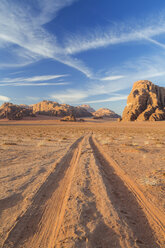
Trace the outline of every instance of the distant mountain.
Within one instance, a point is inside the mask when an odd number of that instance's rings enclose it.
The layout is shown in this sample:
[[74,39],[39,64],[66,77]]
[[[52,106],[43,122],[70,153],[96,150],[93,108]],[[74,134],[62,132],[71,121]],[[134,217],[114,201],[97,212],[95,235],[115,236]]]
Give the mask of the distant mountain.
[[32,117],[34,116],[32,112],[32,110],[33,109],[29,108],[23,106],[17,105],[10,103],[3,103],[5,104],[1,105],[0,110],[0,119],[6,118],[10,120],[19,120],[26,116],[30,116]]
[[39,114],[53,116],[62,117],[66,116],[73,115],[76,117],[91,117],[92,115],[91,113],[86,110],[86,109],[79,106],[78,107],[74,107],[70,105],[66,104],[62,104],[56,103],[58,102],[43,100],[45,101],[40,102],[36,104],[33,104],[33,113],[35,114]]
[[89,112],[91,113],[95,112],[95,108],[94,110],[90,105],[83,104],[79,106],[85,109]]
[[22,104],[18,105],[10,103],[4,103],[0,108],[0,118],[7,118],[13,120],[18,120],[22,119],[27,116],[33,117],[37,115],[43,115],[61,117],[70,116],[74,116],[75,118],[88,117],[93,117],[91,116],[100,117],[105,117],[116,118],[121,117],[114,112],[106,108],[102,108],[96,111],[88,105],[83,105],[75,107],[67,104],[60,104],[57,102],[45,100],[44,101],[31,105],[24,105]]
[[101,108],[99,109],[93,113],[92,114],[96,117],[103,117],[116,118],[120,118],[120,116],[113,111],[107,108]]

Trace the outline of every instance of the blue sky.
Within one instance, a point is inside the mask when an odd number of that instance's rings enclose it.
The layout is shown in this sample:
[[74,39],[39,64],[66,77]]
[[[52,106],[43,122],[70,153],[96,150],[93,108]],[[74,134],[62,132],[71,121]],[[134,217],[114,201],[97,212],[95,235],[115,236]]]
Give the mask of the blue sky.
[[96,109],[103,107],[107,107],[121,114],[126,104],[126,99],[135,81],[146,79],[161,86],[165,86],[165,0],[140,0],[136,1],[128,0],[16,0],[0,0],[0,104],[7,101],[19,104],[32,104],[46,99],[74,105],[89,104]]

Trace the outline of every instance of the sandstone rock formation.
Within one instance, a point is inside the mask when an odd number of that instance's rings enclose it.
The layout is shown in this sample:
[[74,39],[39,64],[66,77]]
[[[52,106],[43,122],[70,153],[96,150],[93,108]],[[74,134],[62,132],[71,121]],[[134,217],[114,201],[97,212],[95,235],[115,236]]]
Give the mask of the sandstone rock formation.
[[25,108],[19,105],[15,105],[11,103],[4,103],[0,108],[0,117],[1,119],[6,118],[10,120],[19,120],[26,116],[30,116],[32,117],[34,116],[32,112],[32,109],[28,108]]
[[78,107],[74,107],[67,104],[60,104],[56,102],[44,100],[44,101],[38,103],[33,105],[33,113],[35,114],[39,114],[53,116],[61,117],[73,115],[76,117],[89,117],[93,115],[90,113],[85,109],[79,106]]
[[92,113],[88,112],[86,109],[79,106],[75,107],[72,107],[73,109],[72,113],[77,117],[91,117],[92,115]]
[[101,108],[99,109],[93,113],[92,114],[96,117],[104,117],[115,118],[119,118],[120,116],[111,110],[107,108]]
[[101,116],[93,116],[93,119],[103,119],[103,117]]
[[66,116],[60,119],[60,121],[67,121],[76,122],[76,119],[74,115],[69,115],[71,116]]
[[145,120],[154,121],[165,120],[165,89],[164,87],[160,87],[147,80],[141,80],[134,83],[132,90],[127,99],[127,105],[123,111],[122,120],[127,121],[147,121]]
[[85,109],[89,112],[91,113],[95,112],[95,108],[94,110],[90,105],[84,104],[83,104],[79,106]]

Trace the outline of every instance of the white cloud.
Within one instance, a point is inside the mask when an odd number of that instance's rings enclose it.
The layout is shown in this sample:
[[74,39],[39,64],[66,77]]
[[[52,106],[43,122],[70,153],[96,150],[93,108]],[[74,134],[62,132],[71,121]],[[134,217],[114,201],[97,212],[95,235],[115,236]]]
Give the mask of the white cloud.
[[63,82],[59,83],[10,83],[0,84],[0,87],[12,86],[12,87],[27,86],[36,86],[34,87],[41,86],[57,86],[68,85],[71,83],[67,82]]
[[[150,57],[140,57],[135,59],[129,60],[122,64],[120,64],[116,67],[111,67],[111,71],[103,73],[106,75],[115,75],[115,72],[118,72],[118,75],[114,76],[106,77],[101,77],[101,79],[105,78],[107,80],[88,80],[86,83],[85,81],[83,87],[76,90],[72,90],[70,89],[62,91],[57,91],[50,97],[64,103],[71,103],[75,104],[86,103],[97,103],[115,101],[126,100],[129,93],[130,89],[135,81],[140,80],[150,80],[160,85],[159,81],[160,82],[165,82],[165,70],[164,72],[165,64],[164,59],[164,55],[162,52],[162,59],[159,55]],[[128,93],[123,91],[129,90]]]
[[162,51],[161,56],[159,54],[155,56],[144,57],[134,58],[125,62],[125,63],[120,64],[116,67],[111,67],[111,71],[110,72],[106,72],[106,74],[111,74],[113,75],[116,71],[120,74],[118,75],[123,75],[123,77],[117,80],[108,80],[104,82],[105,81],[102,81],[103,85],[106,90],[107,94],[110,93],[118,92],[119,91],[128,89],[132,86],[135,81],[140,80],[150,80],[154,82],[152,83],[160,84],[160,82],[162,82],[161,84],[165,86],[165,74],[164,67],[165,69],[165,64],[164,57],[165,55]]
[[125,70],[125,75],[126,73],[128,78],[139,80],[146,79],[148,79],[149,80],[153,78],[158,78],[164,76],[165,76],[165,72],[164,69],[165,65],[164,56],[165,55],[162,51],[161,55],[163,56],[155,55],[157,56],[143,57],[136,58],[136,61],[129,61],[124,64],[118,68],[119,70],[124,72]]
[[11,100],[10,98],[6,96],[0,95],[0,101],[5,102],[7,102]]
[[79,90],[69,89],[63,92],[59,92],[51,95],[51,98],[61,102],[62,103],[76,103],[81,100],[87,97],[88,97],[88,93],[82,90]]
[[1,69],[6,68],[18,68],[30,65],[30,64],[34,63],[34,59],[33,61],[21,61],[23,62],[19,61],[15,61],[15,64],[13,60],[13,63],[9,62],[10,63],[5,62],[7,63],[2,62],[2,64],[0,61],[0,67]]
[[40,100],[40,97],[31,96],[27,96],[26,99],[26,100],[31,101],[36,101]]
[[135,23],[118,23],[113,26],[105,28],[98,28],[90,30],[83,34],[73,34],[66,38],[65,43],[65,49],[67,54],[74,54],[89,50],[94,49],[105,47],[112,45],[120,44],[130,42],[147,41],[155,44],[165,49],[164,45],[156,41],[153,37],[161,34],[165,34],[165,17],[157,16],[156,19],[152,18],[148,21],[138,24],[137,20],[135,25]]
[[59,78],[69,76],[65,74],[63,75],[47,75],[37,76],[26,78],[20,78],[22,77],[16,78],[5,78],[1,80],[0,81],[1,82],[11,83],[14,82],[31,82],[44,81],[48,81],[50,80]]
[[120,79],[126,77],[122,75],[117,75],[115,76],[109,76],[102,78],[101,79],[101,80],[106,81],[112,81]]
[[118,96],[114,96],[107,98],[97,100],[89,101],[85,101],[85,103],[98,103],[115,101],[126,100],[128,96],[129,95],[120,95]]
[[54,18],[55,18],[58,13],[61,9],[70,5],[77,0],[37,0],[38,3],[41,11],[37,19],[37,21],[40,25],[43,24],[47,23],[53,19]]
[[164,49],[165,49],[165,45],[149,37],[148,37],[145,39],[152,43]]
[[23,69],[22,71],[20,70],[21,71],[17,71],[9,73],[11,75],[19,74],[24,73]]
[[[116,101],[123,100],[127,99],[127,95],[116,94],[106,91],[107,94],[112,94],[113,95],[109,97],[105,96],[104,99],[98,99],[89,101],[89,98],[94,96],[97,97],[102,94],[102,93],[98,91],[92,92],[92,88],[88,89],[87,87],[86,91],[79,89],[80,90],[69,89],[62,92],[61,91],[51,95],[51,99],[54,99],[62,103],[71,103],[75,104],[86,103],[94,103]],[[104,93],[105,95],[105,91]]]
[[[146,41],[151,43],[164,49],[165,45],[157,41],[155,37],[161,34],[165,34],[165,18],[161,16],[152,17],[149,21],[144,21],[142,24],[135,20],[131,23],[122,23],[114,24],[107,28],[103,27],[90,30],[82,34],[73,34],[68,38],[64,39],[64,46],[62,46],[62,42],[59,44],[56,36],[49,33],[43,24],[48,23],[56,17],[61,9],[70,5],[77,0],[37,0],[35,1],[31,0],[22,2],[18,0],[0,0],[0,47],[4,48],[6,45],[8,50],[12,53],[14,59],[9,59],[8,62],[4,61],[0,62],[0,67],[12,67],[25,66],[40,60],[50,58],[82,72],[89,78],[96,79],[95,74],[80,60],[72,57],[74,54],[93,49],[129,42],[133,42]],[[123,74],[118,73],[117,75],[113,74],[108,74],[100,78],[104,81],[113,81],[125,78]],[[30,2],[36,8],[31,8]],[[101,91],[105,91],[103,87]]]
[[[40,5],[36,6],[39,11],[34,13],[34,9],[30,9],[30,5],[26,4],[25,6],[18,2],[13,1],[9,0],[0,0],[0,40],[4,45],[5,41],[8,44],[14,44],[18,46],[17,51],[17,56],[18,64],[16,60],[15,63],[18,67],[28,63],[34,63],[34,62],[44,58],[50,58],[69,66],[84,73],[88,77],[92,76],[90,70],[86,67],[82,61],[73,58],[66,54],[64,50],[57,42],[56,37],[45,30],[42,25],[52,20],[57,14],[59,10],[73,3],[75,0],[45,0],[35,1]],[[24,61],[19,62],[21,56],[22,59],[24,56]],[[3,67],[7,64],[6,63],[2,63]],[[11,66],[15,65],[12,62]]]

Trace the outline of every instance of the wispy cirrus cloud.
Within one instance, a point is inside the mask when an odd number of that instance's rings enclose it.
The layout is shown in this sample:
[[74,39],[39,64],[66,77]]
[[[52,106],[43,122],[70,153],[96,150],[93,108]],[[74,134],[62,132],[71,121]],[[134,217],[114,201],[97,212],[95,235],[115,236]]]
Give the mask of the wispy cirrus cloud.
[[36,101],[40,100],[40,97],[32,96],[26,96],[26,98],[25,99],[29,101]]
[[14,82],[32,82],[43,81],[47,81],[59,78],[62,78],[67,76],[69,75],[65,74],[63,75],[41,75],[32,77],[24,78],[26,77],[10,78],[5,78],[1,80],[0,81],[1,82],[11,83]]
[[[53,59],[57,61],[73,68],[82,72],[89,78],[92,74],[89,68],[80,60],[72,57],[66,54],[63,48],[58,43],[55,35],[49,33],[43,26],[54,18],[55,18],[58,13],[58,11],[76,1],[77,0],[42,0],[34,2],[30,1],[36,7],[36,11],[30,7],[32,6],[26,2],[22,4],[18,1],[5,0],[1,0],[0,3],[0,45],[6,43],[9,47],[13,44],[17,46],[17,57],[18,63],[11,63],[11,66],[23,66],[30,63],[34,63],[36,61],[47,58]],[[2,63],[2,65],[4,68],[6,64],[8,67],[10,63]]]
[[[164,59],[165,53],[163,52],[162,51],[161,56],[157,55],[153,56],[144,56],[134,59],[129,59],[123,63],[111,68],[110,71],[105,72],[106,75],[110,75],[114,75],[116,71],[117,72],[121,75],[122,75],[122,77],[116,78],[113,80],[109,79],[108,81],[108,76],[106,78],[107,80],[102,80],[102,87],[105,88],[107,93],[112,93],[128,89],[130,89],[135,81],[140,80],[150,80],[157,84],[165,85],[165,83],[160,83],[165,81],[165,70],[164,72],[165,63]],[[100,84],[99,81],[98,84]]]
[[64,38],[62,42],[59,44],[57,37],[46,30],[45,24],[49,23],[52,20],[58,15],[60,10],[79,0],[37,0],[35,1],[31,0],[27,1],[11,0],[0,0],[0,49],[3,49],[5,45],[13,56],[6,62],[4,61],[0,62],[0,67],[16,67],[25,66],[40,60],[49,58],[64,64],[81,72],[89,78],[96,79],[100,79],[104,81],[111,81],[118,80],[120,75],[118,76],[110,75],[106,77],[104,75],[100,78],[96,78],[95,73],[81,60],[76,58],[75,54],[94,49],[102,48],[118,44],[143,41],[151,43],[164,49],[165,45],[155,39],[157,35],[165,34],[165,17],[162,15],[150,18],[148,20],[144,20],[142,24],[136,20],[132,22],[120,23],[112,24],[107,27],[93,28],[82,33],[73,33]]
[[[56,93],[51,95],[50,97],[64,103],[78,104],[83,103],[100,103],[116,101],[126,100],[129,93],[130,89],[135,81],[140,80],[150,80],[157,84],[161,80],[159,79],[165,78],[165,73],[164,69],[165,65],[164,59],[157,56],[153,56],[151,57],[141,57],[135,60],[137,61],[129,60],[122,64],[117,67],[111,68],[111,71],[105,73],[106,75],[115,74],[114,72],[118,71],[119,75],[117,76],[108,76],[104,78],[107,80],[94,80],[88,81],[84,83],[84,87],[76,90],[72,90],[72,89],[60,91],[56,91]],[[128,94],[124,93],[129,89]]]
[[37,0],[38,6],[40,10],[40,12],[37,18],[37,21],[39,25],[47,23],[56,17],[59,11],[65,7],[66,7],[72,4],[74,2],[79,0]]
[[[107,92],[107,94],[103,93],[105,94],[104,97],[102,96],[102,99],[89,100],[89,98],[93,97],[97,98],[97,96],[102,95],[102,94],[98,92],[95,94],[92,93],[91,89],[87,89],[85,92],[83,89],[76,90],[71,89],[67,90],[63,91],[65,92],[58,92],[55,94],[50,95],[51,99],[54,99],[62,103],[78,104],[85,103],[100,103],[114,101],[125,100],[127,99],[127,95],[119,94],[115,94],[111,92]],[[112,96],[107,96],[109,94]]]
[[127,75],[127,78],[140,80],[145,78],[151,80],[149,79],[165,76],[165,70],[164,72],[165,63],[164,59],[165,53],[163,52],[160,54],[163,56],[159,56],[159,54],[151,56],[144,56],[137,58],[136,57],[136,61],[130,60],[127,61],[121,65],[117,68],[114,70],[118,70],[124,74]]
[[88,93],[83,90],[68,89],[63,92],[60,91],[60,92],[55,93],[50,96],[51,98],[61,102],[62,103],[76,103],[81,100],[82,100],[87,97],[88,97]]
[[113,76],[109,76],[101,78],[102,81],[112,81],[124,78],[126,76],[122,75],[117,75]]
[[68,85],[71,83],[67,82],[55,83],[51,82],[53,83],[48,83],[44,82],[46,83],[10,83],[0,84],[0,87],[12,86],[12,87],[27,86],[32,86],[36,87],[41,86],[59,86]]
[[10,98],[6,96],[0,95],[0,101],[5,102],[7,102],[11,100]]
[[89,30],[82,34],[72,34],[68,37],[66,37],[65,44],[65,49],[67,54],[75,54],[94,49],[103,48],[109,46],[125,43],[132,42],[146,41],[154,44],[163,48],[165,48],[165,45],[157,41],[153,38],[158,35],[165,34],[165,17],[160,14],[160,16],[157,16],[156,19],[152,18],[148,21],[148,20],[142,23],[138,22],[134,23],[119,23],[109,27],[102,27]]
[[102,99],[95,100],[91,101],[85,101],[85,103],[90,103],[88,104],[92,103],[96,103],[111,102],[123,100],[126,100],[128,96],[129,95],[117,95],[119,96],[114,96]]

